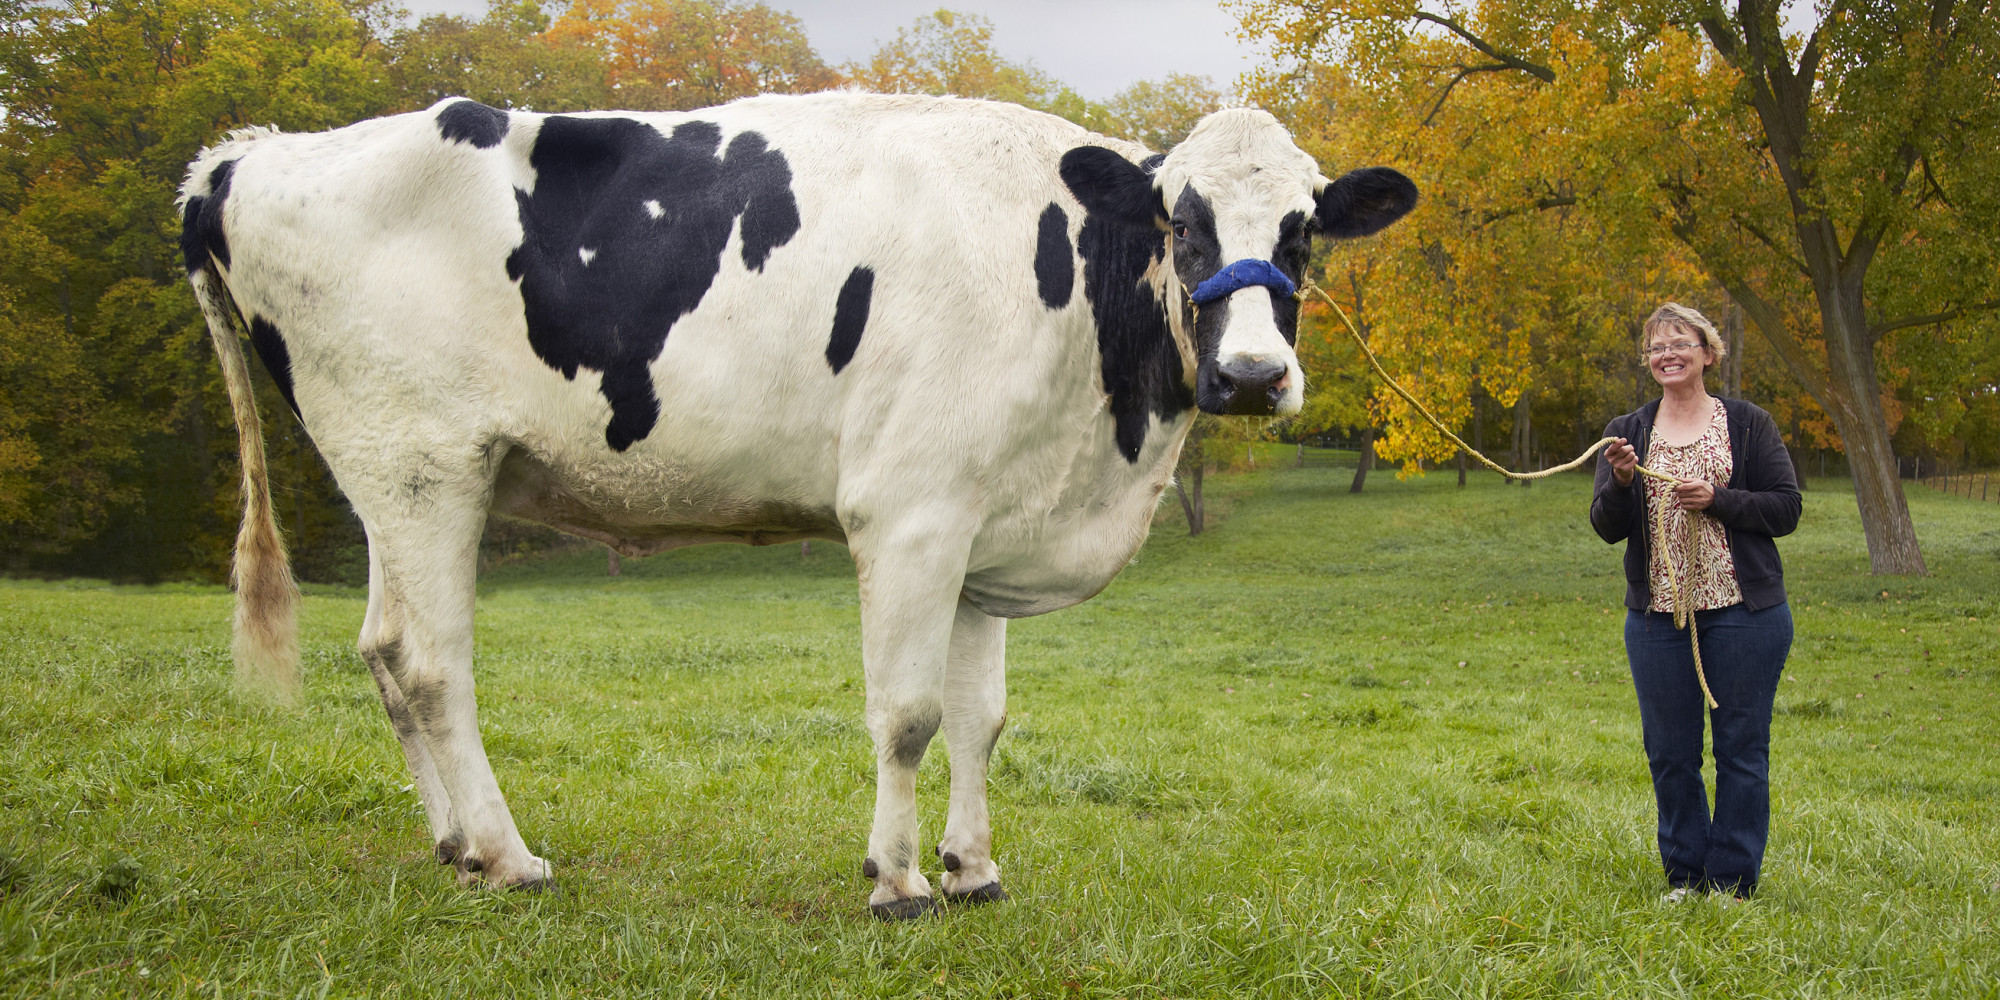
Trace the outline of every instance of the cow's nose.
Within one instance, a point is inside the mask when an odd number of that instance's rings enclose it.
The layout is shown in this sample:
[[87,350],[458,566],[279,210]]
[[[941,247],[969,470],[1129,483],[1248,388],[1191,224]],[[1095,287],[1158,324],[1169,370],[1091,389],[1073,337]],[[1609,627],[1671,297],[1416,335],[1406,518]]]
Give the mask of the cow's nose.
[[1285,390],[1286,365],[1262,359],[1237,359],[1219,367],[1218,372],[1224,384],[1227,397],[1224,413],[1240,415],[1267,415],[1275,412],[1277,405]]

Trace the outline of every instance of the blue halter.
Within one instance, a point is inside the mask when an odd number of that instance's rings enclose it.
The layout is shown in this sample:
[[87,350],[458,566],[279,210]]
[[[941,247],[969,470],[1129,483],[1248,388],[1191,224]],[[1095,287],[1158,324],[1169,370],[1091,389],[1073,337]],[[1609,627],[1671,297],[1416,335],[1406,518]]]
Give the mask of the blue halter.
[[1254,286],[1263,286],[1286,297],[1295,297],[1297,293],[1295,283],[1274,264],[1267,260],[1246,258],[1231,263],[1197,286],[1190,295],[1195,305],[1204,305],[1226,297],[1241,289]]

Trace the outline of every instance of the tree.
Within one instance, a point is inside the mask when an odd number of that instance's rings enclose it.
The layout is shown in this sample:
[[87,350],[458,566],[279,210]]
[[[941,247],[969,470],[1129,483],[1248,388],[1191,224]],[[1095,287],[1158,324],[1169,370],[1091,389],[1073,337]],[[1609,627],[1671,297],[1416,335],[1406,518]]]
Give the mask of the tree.
[[1157,152],[1166,152],[1183,140],[1203,117],[1225,106],[1226,98],[1209,77],[1173,72],[1158,81],[1140,81],[1119,92],[1104,106],[1104,123],[1099,131],[1136,141]]
[[[1831,0],[1815,28],[1787,42],[1777,0],[1741,0],[1729,11],[1716,4],[1632,2],[1579,6],[1496,0],[1460,7],[1409,2],[1253,2],[1244,5],[1247,27],[1273,36],[1293,56],[1309,63],[1342,58],[1368,87],[1424,97],[1403,115],[1406,130],[1444,129],[1464,137],[1462,154],[1500,167],[1532,158],[1551,184],[1513,186],[1523,212],[1562,198],[1595,218],[1605,233],[1648,231],[1675,241],[1733,301],[1837,430],[1849,457],[1873,568],[1880,573],[1922,573],[1923,561],[1897,479],[1882,364],[1900,332],[1966,319],[2000,304],[2000,269],[1993,266],[1995,150],[2000,118],[1992,83],[2000,71],[1996,16],[1984,4],[1899,0],[1867,5]],[[1559,116],[1495,113],[1498,98],[1562,112]],[[1542,138],[1527,157],[1519,141],[1531,132]]]
[[1266,418],[1223,417],[1196,412],[1176,464],[1175,486],[1191,535],[1201,535],[1207,525],[1204,491],[1205,474],[1213,469],[1230,467],[1238,454],[1246,454],[1245,449],[1264,437],[1273,422]]
[[612,102],[634,110],[690,110],[760,93],[801,93],[831,88],[842,81],[814,52],[798,17],[763,4],[723,0],[574,0],[550,30],[550,41],[559,46],[579,46],[594,51],[602,61]]
[[450,15],[432,15],[393,34],[385,53],[390,80],[404,109],[424,108],[446,97],[463,96],[497,107],[556,112],[602,107],[610,103],[611,92],[600,49],[586,43],[585,32],[573,32],[566,37],[550,32],[555,22],[539,0],[490,0],[486,17],[477,21]]
[[[386,105],[376,30],[382,5],[324,0],[70,0],[56,4],[8,0],[0,8],[0,240],[0,452],[12,457],[0,479],[0,561],[17,568],[61,567],[116,575],[223,574],[237,477],[211,442],[231,440],[227,406],[175,248],[175,192],[195,151],[230,128],[269,122],[296,129],[326,128],[375,113]],[[306,472],[316,504],[336,496],[315,463]],[[285,413],[273,393],[264,412]]]
[[1004,101],[1052,113],[1093,130],[1118,135],[1103,106],[1088,101],[1033,64],[1008,61],[992,47],[992,23],[984,16],[941,9],[919,18],[864,61],[847,64],[844,69],[851,81],[876,92],[948,95]]
[[[1626,408],[1627,387],[1642,375],[1636,360],[1637,320],[1662,297],[1703,281],[1669,242],[1610,229],[1578,208],[1567,178],[1547,172],[1549,147],[1561,149],[1564,109],[1549,105],[1545,95],[1474,91],[1442,122],[1412,128],[1411,119],[1433,120],[1434,93],[1370,84],[1337,67],[1309,64],[1287,73],[1266,73],[1248,85],[1254,99],[1281,116],[1329,174],[1372,163],[1397,166],[1415,179],[1425,199],[1410,217],[1377,237],[1327,246],[1322,282],[1364,332],[1387,369],[1465,438],[1492,416],[1496,430],[1511,425],[1515,466],[1530,466],[1536,441],[1575,439],[1577,449],[1596,439],[1607,407]],[[1400,475],[1418,474],[1421,464],[1457,458],[1455,446],[1373,376],[1341,324],[1310,300],[1299,346],[1316,394],[1304,416],[1321,423],[1320,408],[1338,405],[1346,414],[1339,424],[1381,429],[1370,441],[1383,457],[1402,460]],[[1506,123],[1511,135],[1503,155],[1462,156],[1458,150],[1496,122]]]

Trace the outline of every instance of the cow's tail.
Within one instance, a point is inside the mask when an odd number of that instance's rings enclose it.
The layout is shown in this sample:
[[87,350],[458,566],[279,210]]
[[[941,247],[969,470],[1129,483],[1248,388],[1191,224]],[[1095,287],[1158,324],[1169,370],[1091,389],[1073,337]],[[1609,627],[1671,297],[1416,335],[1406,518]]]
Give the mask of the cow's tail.
[[233,649],[238,683],[246,688],[289,701],[301,688],[297,631],[298,593],[285,547],[275,522],[261,424],[249,371],[238,330],[234,305],[212,262],[192,272],[191,281],[214,343],[238,429],[243,516],[236,543],[232,579],[237,594]]

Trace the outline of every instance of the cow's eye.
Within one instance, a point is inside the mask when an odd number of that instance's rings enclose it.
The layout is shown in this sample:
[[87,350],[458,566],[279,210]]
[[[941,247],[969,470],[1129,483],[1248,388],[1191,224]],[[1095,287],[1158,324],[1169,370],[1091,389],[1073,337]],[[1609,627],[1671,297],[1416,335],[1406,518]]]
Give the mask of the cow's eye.
[[1184,222],[1177,220],[1172,223],[1172,229],[1174,237],[1179,240],[1184,240],[1188,238],[1188,227]]

